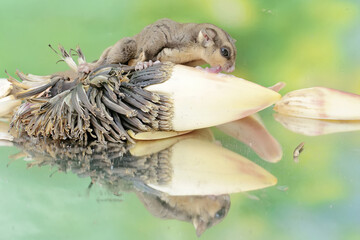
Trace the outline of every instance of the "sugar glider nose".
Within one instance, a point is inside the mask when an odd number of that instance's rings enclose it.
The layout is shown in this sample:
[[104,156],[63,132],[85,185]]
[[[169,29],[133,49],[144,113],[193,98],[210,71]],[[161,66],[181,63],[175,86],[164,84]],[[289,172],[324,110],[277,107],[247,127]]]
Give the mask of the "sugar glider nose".
[[231,67],[227,68],[226,69],[225,71],[229,73],[234,71],[235,69],[235,65],[234,63]]

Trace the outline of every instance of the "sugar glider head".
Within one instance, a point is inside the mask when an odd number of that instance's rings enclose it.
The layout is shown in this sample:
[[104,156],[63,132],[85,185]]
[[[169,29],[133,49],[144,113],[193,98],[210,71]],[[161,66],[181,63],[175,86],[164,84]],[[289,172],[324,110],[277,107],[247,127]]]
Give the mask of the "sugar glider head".
[[223,30],[213,25],[209,25],[209,26],[200,30],[198,34],[197,40],[201,45],[203,49],[202,58],[204,61],[211,65],[211,66],[215,71],[219,72],[221,71],[230,72],[234,71],[235,67],[236,53],[235,40],[230,37],[230,35]]

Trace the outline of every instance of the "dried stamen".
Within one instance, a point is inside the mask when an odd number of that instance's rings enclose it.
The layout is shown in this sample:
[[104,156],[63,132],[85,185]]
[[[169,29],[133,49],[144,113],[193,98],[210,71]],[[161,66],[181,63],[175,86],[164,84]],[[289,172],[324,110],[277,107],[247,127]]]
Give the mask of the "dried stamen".
[[[100,142],[113,142],[132,141],[126,130],[131,130],[136,133],[143,131],[159,130],[164,131],[171,130],[172,109],[173,104],[168,96],[148,91],[144,87],[166,81],[171,75],[172,64],[158,64],[141,71],[134,71],[134,67],[110,64],[99,67],[88,74],[79,73],[77,78],[64,76],[63,74],[43,77],[18,72],[19,77],[25,81],[29,81],[34,79],[39,80],[37,87],[28,88],[18,94],[17,98],[24,98],[28,101],[22,105],[12,119],[11,127],[16,129],[19,134],[24,133],[36,137],[46,137],[54,139],[71,139],[79,141],[86,141],[94,138]],[[60,47],[60,52],[69,65],[75,64],[67,51]],[[75,51],[79,57],[79,63],[85,63],[85,57],[78,47]]]

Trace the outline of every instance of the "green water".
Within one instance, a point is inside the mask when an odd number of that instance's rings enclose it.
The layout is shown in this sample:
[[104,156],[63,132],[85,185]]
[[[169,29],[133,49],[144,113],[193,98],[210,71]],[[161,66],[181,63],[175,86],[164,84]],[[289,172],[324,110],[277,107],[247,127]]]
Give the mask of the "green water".
[[[122,37],[134,35],[147,25],[162,17],[167,17],[184,22],[211,22],[227,30],[237,41],[238,55],[235,75],[268,86],[280,81],[286,82],[288,86],[279,93],[314,86],[325,86],[360,94],[360,26],[359,1],[322,0],[284,1],[238,1],[234,0],[218,1],[138,1],[134,2],[120,1],[13,1],[1,0],[0,5],[0,68],[12,74],[18,69],[35,74],[47,74],[67,69],[64,63],[54,64],[59,58],[46,46],[50,43],[55,46],[60,43],[69,48],[80,45],[88,60],[96,59],[104,49]],[[247,193],[236,193],[231,195],[231,208],[224,220],[204,233],[201,239],[360,239],[360,191],[359,178],[360,164],[359,131],[337,133],[311,137],[292,132],[273,119],[272,109],[260,113],[268,130],[283,147],[283,158],[277,163],[269,163],[261,160],[250,147],[212,128],[216,138],[226,148],[250,159],[277,177],[279,183],[275,186]],[[90,177],[80,178],[72,172],[56,172],[57,168],[48,166],[27,168],[27,163],[21,158],[12,162],[9,156],[21,151],[14,147],[0,147],[0,239],[197,239],[194,228],[191,223],[174,220],[162,220],[149,213],[132,190],[116,197],[102,184],[96,182],[89,192]],[[293,161],[293,151],[300,142],[305,142],[305,149],[299,157],[299,164]]]

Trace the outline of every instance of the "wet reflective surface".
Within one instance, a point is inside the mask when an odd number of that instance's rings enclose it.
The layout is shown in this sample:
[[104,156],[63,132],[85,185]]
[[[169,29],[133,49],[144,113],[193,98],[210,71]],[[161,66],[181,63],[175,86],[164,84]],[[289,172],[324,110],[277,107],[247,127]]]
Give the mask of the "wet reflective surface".
[[[88,146],[78,146],[74,144],[37,141],[26,139],[17,139],[15,145],[1,147],[0,190],[2,194],[1,203],[1,225],[5,238],[30,239],[64,238],[69,236],[82,239],[111,238],[122,236],[161,239],[196,239],[198,235],[210,239],[236,235],[251,239],[274,238],[320,238],[336,239],[345,237],[349,239],[359,237],[360,210],[358,203],[360,195],[358,170],[360,170],[358,140],[358,132],[344,132],[314,136],[293,132],[283,127],[281,121],[276,121],[271,110],[266,110],[257,115],[211,129],[205,129],[169,139],[125,145],[110,144],[105,146],[94,143]],[[300,142],[305,142],[304,150],[298,157],[298,163],[293,158],[293,152]],[[319,132],[324,128],[312,127]]]

